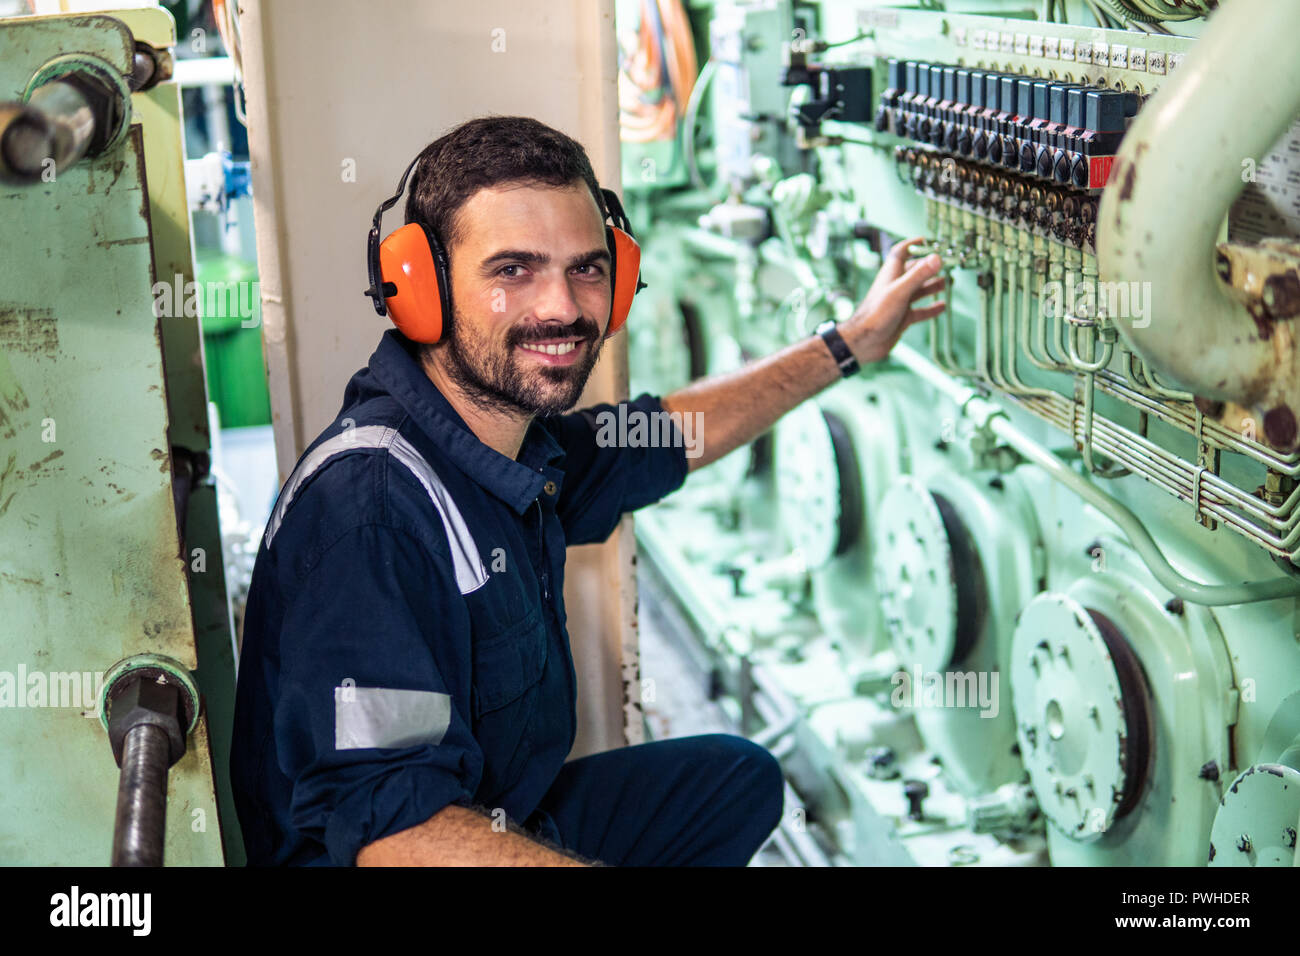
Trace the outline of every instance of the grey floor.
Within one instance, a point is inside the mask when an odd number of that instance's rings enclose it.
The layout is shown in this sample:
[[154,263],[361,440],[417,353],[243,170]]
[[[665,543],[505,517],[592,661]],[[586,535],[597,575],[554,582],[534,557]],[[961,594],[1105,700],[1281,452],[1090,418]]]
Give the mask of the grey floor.
[[[654,680],[654,700],[643,705],[649,739],[663,739],[711,733],[738,733],[737,729],[721,706],[708,699],[708,676],[684,649],[692,638],[645,575],[640,575],[639,630],[642,678]],[[751,860],[750,866],[788,866],[787,862],[770,840]]]

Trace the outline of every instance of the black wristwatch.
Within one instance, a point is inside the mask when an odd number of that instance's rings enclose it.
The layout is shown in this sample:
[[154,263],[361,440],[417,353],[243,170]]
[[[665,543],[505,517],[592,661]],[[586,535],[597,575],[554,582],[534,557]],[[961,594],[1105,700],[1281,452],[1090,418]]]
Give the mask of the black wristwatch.
[[816,327],[814,334],[820,336],[826,344],[838,366],[843,378],[847,378],[857,373],[860,367],[856,358],[838,330],[836,321],[831,318]]

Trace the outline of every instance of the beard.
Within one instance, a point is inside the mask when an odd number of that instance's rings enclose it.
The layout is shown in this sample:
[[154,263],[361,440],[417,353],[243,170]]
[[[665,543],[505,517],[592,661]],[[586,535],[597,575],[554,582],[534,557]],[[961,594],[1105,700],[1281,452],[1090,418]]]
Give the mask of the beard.
[[[481,406],[505,413],[548,416],[567,411],[577,402],[596,363],[603,341],[598,324],[582,315],[572,323],[516,326],[507,331],[503,345],[496,345],[483,336],[478,327],[454,312],[444,344],[444,369],[450,379],[467,397]],[[583,340],[574,346],[583,350],[583,356],[569,366],[526,365],[516,350],[522,344],[551,338],[580,336]]]

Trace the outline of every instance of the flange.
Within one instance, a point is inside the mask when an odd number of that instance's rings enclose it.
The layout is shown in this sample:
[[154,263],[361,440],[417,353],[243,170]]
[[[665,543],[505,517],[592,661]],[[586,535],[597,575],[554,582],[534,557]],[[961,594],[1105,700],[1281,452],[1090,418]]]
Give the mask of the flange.
[[855,454],[847,429],[834,413],[824,411],[815,403],[807,402],[783,418],[775,432],[775,452],[780,522],[791,543],[800,550],[809,569],[820,569],[837,556],[845,553],[855,544],[862,522],[861,486]]
[[973,541],[952,504],[911,475],[899,476],[884,495],[877,510],[874,563],[881,605],[896,651],[908,667],[927,672],[938,672],[965,656],[978,636],[982,617],[979,600],[982,572]]
[[1294,866],[1296,859],[1297,827],[1300,823],[1300,772],[1286,765],[1265,763],[1252,766],[1238,776],[1222,797],[1212,828],[1209,855],[1209,866]]
[[1126,639],[1106,617],[1061,593],[1043,593],[1034,598],[1023,611],[1012,640],[1011,687],[1022,756],[1044,814],[1063,834],[1082,843],[1097,840],[1138,803],[1151,755],[1151,720],[1150,697],[1142,670]]

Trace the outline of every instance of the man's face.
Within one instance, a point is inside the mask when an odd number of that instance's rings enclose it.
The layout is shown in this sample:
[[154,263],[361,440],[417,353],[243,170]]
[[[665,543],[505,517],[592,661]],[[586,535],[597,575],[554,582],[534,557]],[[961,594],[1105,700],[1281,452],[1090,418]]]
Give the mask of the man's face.
[[454,312],[446,342],[432,350],[432,358],[473,401],[504,412],[547,415],[570,409],[579,398],[598,356],[611,308],[610,262],[601,215],[585,183],[561,188],[507,183],[477,192],[460,210],[460,239],[449,251]]

